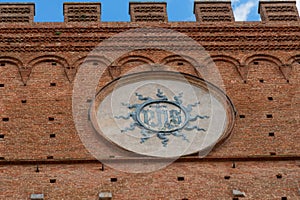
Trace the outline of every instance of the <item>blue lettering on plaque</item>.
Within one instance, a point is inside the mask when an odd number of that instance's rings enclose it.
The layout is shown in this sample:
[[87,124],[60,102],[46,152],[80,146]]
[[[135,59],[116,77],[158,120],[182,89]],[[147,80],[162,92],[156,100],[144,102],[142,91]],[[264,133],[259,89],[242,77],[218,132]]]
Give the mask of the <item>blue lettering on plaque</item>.
[[126,116],[115,116],[115,118],[122,120],[133,120],[129,127],[126,127],[120,132],[125,133],[129,131],[133,131],[137,126],[141,131],[141,138],[140,142],[144,143],[154,135],[161,140],[164,147],[166,147],[168,143],[170,136],[180,137],[184,140],[188,142],[189,141],[186,135],[189,131],[195,130],[198,131],[205,132],[206,130],[200,127],[190,125],[190,122],[196,121],[198,119],[204,120],[210,118],[207,116],[200,116],[202,115],[191,116],[191,112],[193,108],[200,104],[200,101],[193,104],[189,104],[186,106],[182,105],[182,92],[178,95],[173,97],[174,100],[169,100],[159,88],[156,94],[156,98],[154,99],[150,97],[144,97],[143,95],[136,93],[137,98],[144,103],[131,105],[124,103],[122,104],[132,111]]

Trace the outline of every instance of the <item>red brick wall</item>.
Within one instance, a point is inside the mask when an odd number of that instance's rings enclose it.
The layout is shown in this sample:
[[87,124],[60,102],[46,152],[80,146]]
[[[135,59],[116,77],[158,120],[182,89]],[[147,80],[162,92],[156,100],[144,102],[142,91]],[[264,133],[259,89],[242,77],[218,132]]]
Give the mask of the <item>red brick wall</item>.
[[[204,46],[213,59],[221,74],[227,94],[233,102],[238,112],[236,123],[230,138],[222,145],[215,148],[208,156],[211,160],[203,162],[195,156],[181,162],[177,162],[162,170],[149,174],[127,174],[111,170],[99,171],[100,164],[58,164],[68,160],[93,159],[81,142],[76,132],[72,116],[72,94],[73,80],[77,69],[83,59],[99,42],[115,34],[136,27],[134,23],[108,23],[92,24],[87,28],[82,28],[80,24],[74,25],[51,23],[38,23],[33,26],[13,25],[0,27],[2,38],[0,42],[0,63],[6,63],[0,69],[0,84],[5,84],[0,89],[0,134],[4,134],[4,139],[0,139],[0,157],[5,157],[0,163],[0,196],[6,199],[28,199],[31,193],[45,193],[45,199],[96,199],[98,193],[103,190],[112,192],[115,199],[153,199],[232,199],[231,189],[238,189],[246,192],[246,199],[279,199],[285,196],[289,199],[297,199],[299,187],[299,161],[300,144],[299,124],[300,102],[299,78],[300,72],[299,64],[300,58],[298,33],[300,29],[298,24],[271,25],[258,23],[235,23],[225,27],[221,24],[207,24],[175,22],[156,25],[186,34]],[[111,74],[107,71],[98,85],[102,86],[133,68],[146,62],[140,58],[130,62],[131,57],[142,57],[150,59],[155,63],[160,63],[171,54],[165,51],[143,50],[124,55],[129,61],[125,63],[115,62]],[[191,64],[183,60],[184,65],[178,66],[178,60],[169,62],[170,69],[197,75]],[[56,163],[40,165],[41,173],[34,173],[35,165],[23,165],[21,160],[33,160],[33,162],[44,162],[50,155]],[[232,169],[230,160],[239,160],[237,169]],[[185,181],[179,183],[176,176],[185,176]],[[114,183],[109,182],[111,177],[117,177],[118,181]],[[50,185],[49,178],[56,178],[57,182]],[[203,77],[213,82],[215,77]],[[282,179],[275,178],[278,173],[283,175]],[[232,176],[228,181],[223,178],[227,175]],[[267,118],[266,114],[272,114],[272,118]],[[49,117],[53,117],[54,121],[49,121]],[[49,135],[55,133],[55,139]],[[273,131],[275,136],[268,136]],[[9,121],[1,121],[9,117]],[[14,161],[21,165],[14,165]],[[274,159],[278,161],[265,161]],[[267,98],[272,97],[272,101]]]
[[[263,199],[268,200],[281,199],[281,197],[287,197],[287,199],[298,199],[299,178],[299,168],[294,161],[288,162],[235,162],[236,168],[232,168],[232,162],[184,162],[175,163],[162,170],[150,173],[140,174],[131,174],[119,172],[105,167],[103,172],[100,164],[46,165],[39,165],[40,172],[35,172],[36,166],[32,165],[22,166],[1,166],[1,191],[0,195],[1,199],[28,199],[31,193],[44,193],[46,199],[97,199],[97,195],[103,191],[111,191],[113,195],[113,199],[175,199],[180,200],[185,198],[190,199],[222,199],[227,200],[233,198],[231,190],[236,189],[246,193],[246,197],[239,199]],[[184,181],[178,181],[177,177],[184,177]],[[117,182],[111,182],[111,178],[117,178]],[[50,183],[50,179],[56,179],[56,183]]]

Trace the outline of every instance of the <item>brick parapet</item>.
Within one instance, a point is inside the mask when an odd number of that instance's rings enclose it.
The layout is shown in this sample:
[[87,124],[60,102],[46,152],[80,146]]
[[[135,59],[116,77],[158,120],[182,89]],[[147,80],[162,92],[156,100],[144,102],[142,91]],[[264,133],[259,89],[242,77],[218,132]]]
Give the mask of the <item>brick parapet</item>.
[[0,24],[4,23],[4,24],[8,25],[7,24],[29,23],[33,23],[35,14],[35,4],[33,3],[0,3]]
[[64,3],[63,7],[64,21],[66,23],[72,22],[73,23],[91,23],[100,22],[101,20],[101,3],[72,3],[68,2],[70,3]]
[[230,0],[214,1],[200,0],[198,0],[194,2],[194,13],[196,17],[196,21],[207,23],[226,22],[235,22],[234,17]]
[[259,2],[258,13],[260,13],[261,19],[264,22],[273,22],[288,21],[292,22],[292,21],[296,22],[299,21],[299,14],[297,10],[296,3],[296,1],[292,0],[285,1],[279,0],[267,0],[269,1],[264,0],[260,0]]
[[166,22],[168,21],[167,8],[167,3],[165,2],[130,2],[129,5],[129,13],[131,18],[131,22],[155,22],[153,23],[162,22]]

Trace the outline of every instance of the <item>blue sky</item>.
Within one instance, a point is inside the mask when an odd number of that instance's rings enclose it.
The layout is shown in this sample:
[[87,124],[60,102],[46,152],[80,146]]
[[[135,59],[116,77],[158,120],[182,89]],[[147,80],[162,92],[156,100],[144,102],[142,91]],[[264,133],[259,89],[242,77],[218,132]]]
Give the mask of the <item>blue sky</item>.
[[[0,0],[1,3],[8,2],[34,2],[36,6],[36,11],[35,22],[63,22],[63,2],[101,2],[102,6],[102,21],[130,21],[128,10],[129,0],[100,0],[98,1],[92,0],[32,0]],[[168,10],[169,21],[196,21],[193,13],[193,5],[194,0],[165,0],[168,4]],[[258,12],[258,0],[232,0],[232,5],[236,21],[259,21],[260,19]],[[297,0],[297,4],[300,1]],[[140,0],[133,0],[138,1]]]

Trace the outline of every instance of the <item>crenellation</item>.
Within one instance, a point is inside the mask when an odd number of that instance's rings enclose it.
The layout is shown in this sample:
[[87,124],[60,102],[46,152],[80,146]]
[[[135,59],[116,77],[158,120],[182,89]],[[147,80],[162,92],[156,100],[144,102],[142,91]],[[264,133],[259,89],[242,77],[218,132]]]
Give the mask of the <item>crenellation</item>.
[[286,22],[299,21],[299,16],[298,11],[296,5],[296,1],[294,0],[289,0],[285,1],[279,0],[273,0],[269,1],[265,0],[260,0],[259,3],[258,13],[260,14],[262,22],[277,22],[281,21],[282,22]]
[[129,5],[129,13],[131,18],[131,22],[166,22],[168,21],[167,8],[167,3],[161,2],[130,2]]
[[3,23],[31,23],[34,21],[35,11],[35,4],[33,3],[0,3],[0,24]]
[[101,3],[64,3],[64,14],[64,22],[100,22],[101,20]]
[[202,0],[198,1],[194,1],[194,13],[196,17],[196,21],[199,22],[213,22],[211,23],[220,22],[232,22],[234,21],[234,17],[231,5],[231,1],[226,0],[220,1],[211,1]]
[[[216,0],[212,1],[204,0],[194,0],[194,13],[196,17],[196,22],[214,23],[219,22],[234,22],[235,20],[230,0]],[[261,17],[261,22],[270,22],[279,21],[284,22],[299,21],[299,16],[295,0],[259,0],[258,12]],[[167,2],[129,2],[129,13],[131,18],[131,22],[163,22],[174,23],[168,21],[167,6]],[[101,3],[71,3],[69,2],[64,4],[63,8],[64,22],[87,22],[96,23],[101,21]],[[30,23],[34,22],[35,10],[35,3],[0,3],[0,17],[1,15],[0,23]]]

